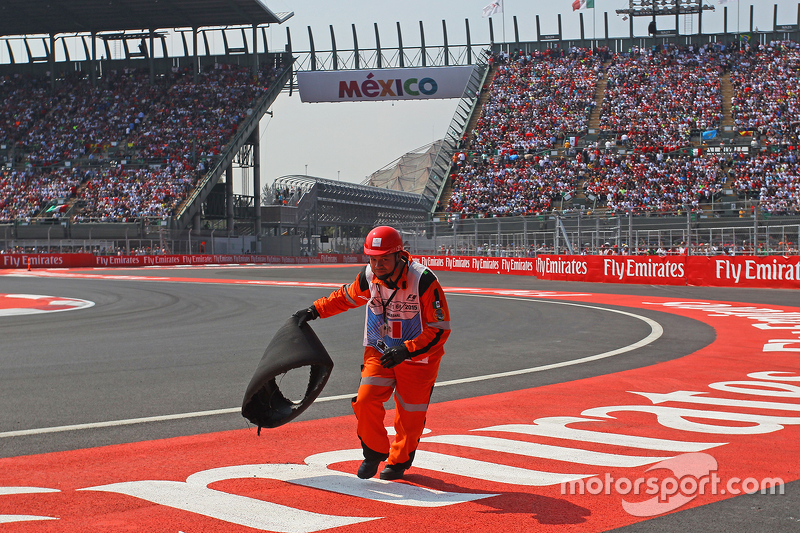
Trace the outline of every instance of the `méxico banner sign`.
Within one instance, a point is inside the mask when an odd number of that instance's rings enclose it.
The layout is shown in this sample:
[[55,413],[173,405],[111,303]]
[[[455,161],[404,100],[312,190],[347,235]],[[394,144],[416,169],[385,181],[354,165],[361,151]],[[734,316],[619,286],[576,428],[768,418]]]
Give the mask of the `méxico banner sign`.
[[297,73],[301,102],[334,102],[359,101],[434,99],[461,98],[474,67],[470,66],[454,66],[452,67],[436,67],[360,70],[318,71],[306,71]]

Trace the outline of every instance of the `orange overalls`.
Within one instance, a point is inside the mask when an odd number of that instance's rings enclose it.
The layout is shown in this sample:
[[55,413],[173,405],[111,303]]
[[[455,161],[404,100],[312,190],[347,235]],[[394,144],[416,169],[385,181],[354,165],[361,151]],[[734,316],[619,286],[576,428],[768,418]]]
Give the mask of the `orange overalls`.
[[[444,293],[435,275],[424,266],[410,258],[407,252],[400,252],[404,256],[397,267],[404,270],[393,289],[374,275],[369,265],[364,267],[353,282],[314,302],[321,319],[367,304],[364,338],[364,361],[357,398],[352,403],[358,421],[357,431],[366,459],[387,460],[389,464],[410,467],[416,449],[424,428],[427,410],[441,358],[444,354],[443,346],[450,333],[450,316]],[[383,368],[380,363],[381,354],[386,347],[396,346],[403,342],[413,357],[390,369]],[[395,391],[396,412],[394,424],[396,432],[395,440],[390,444],[384,423],[385,413],[384,404]]]

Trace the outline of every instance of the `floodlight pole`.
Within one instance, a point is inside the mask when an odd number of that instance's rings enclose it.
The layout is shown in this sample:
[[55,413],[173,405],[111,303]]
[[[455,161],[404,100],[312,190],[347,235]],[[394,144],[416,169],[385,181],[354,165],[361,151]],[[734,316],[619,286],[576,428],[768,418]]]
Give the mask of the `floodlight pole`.
[[193,70],[193,83],[198,84],[199,69],[200,70],[199,64],[198,43],[198,28],[194,27],[192,28],[193,44],[194,66],[192,70]]
[[260,142],[258,127],[253,133],[250,140],[253,150],[253,176],[254,198],[255,220],[254,227],[256,239],[256,253],[261,255],[261,234],[262,228],[261,205],[261,201],[260,162]]
[[228,238],[233,237],[234,233],[235,220],[234,213],[234,203],[233,180],[233,172],[232,165],[229,165],[226,170],[226,182],[225,186],[226,208],[226,224],[227,234]]
[[150,32],[149,39],[149,49],[147,52],[150,74],[150,81],[151,85],[155,84],[155,72],[154,49],[154,29],[150,28],[149,31]]
[[90,65],[91,83],[93,87],[96,86],[97,80],[97,55],[96,36],[96,32],[93,31],[91,34],[92,42],[92,53],[91,51],[92,60]]
[[51,88],[55,90],[55,77],[56,79],[55,70],[55,40],[52,32],[49,36],[50,48],[48,52],[48,61],[50,70],[50,74]]

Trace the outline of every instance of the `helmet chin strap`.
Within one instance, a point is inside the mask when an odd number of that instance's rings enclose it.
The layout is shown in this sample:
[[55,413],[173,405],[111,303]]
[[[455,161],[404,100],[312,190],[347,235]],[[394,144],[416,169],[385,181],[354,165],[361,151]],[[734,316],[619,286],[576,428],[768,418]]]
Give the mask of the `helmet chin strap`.
[[[400,254],[396,252],[396,263],[394,269],[389,273],[385,275],[381,276],[377,276],[380,280],[384,282],[390,289],[394,289],[398,288],[397,283],[401,276],[406,263],[407,263],[404,257],[400,256]],[[397,275],[393,281],[391,278],[397,271]],[[398,271],[398,267],[401,267],[399,271]]]

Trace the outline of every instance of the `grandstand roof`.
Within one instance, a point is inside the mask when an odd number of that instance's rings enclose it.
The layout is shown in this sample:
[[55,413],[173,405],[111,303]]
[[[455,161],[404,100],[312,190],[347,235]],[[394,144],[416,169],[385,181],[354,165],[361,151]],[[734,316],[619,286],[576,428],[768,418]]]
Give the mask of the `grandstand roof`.
[[288,175],[277,178],[274,183],[274,188],[286,187],[290,188],[297,187],[308,193],[316,184],[320,191],[320,197],[328,200],[337,201],[333,199],[347,198],[350,203],[369,205],[389,205],[411,209],[416,208],[422,209],[423,200],[420,194],[348,182],[337,181],[304,175]]
[[296,206],[301,209],[306,197],[313,200],[305,204],[305,209],[313,215],[315,225],[340,224],[370,227],[383,224],[396,224],[425,221],[428,214],[428,208],[424,198],[417,194],[302,175],[291,175],[277,178],[273,185],[273,189],[299,189],[303,191],[303,196]]
[[3,0],[0,4],[0,35],[50,34],[172,28],[281,23],[289,19],[294,13],[273,13],[262,0],[34,0]]
[[364,184],[397,191],[421,194],[425,191],[430,173],[443,140],[439,140],[407,153],[368,177]]

